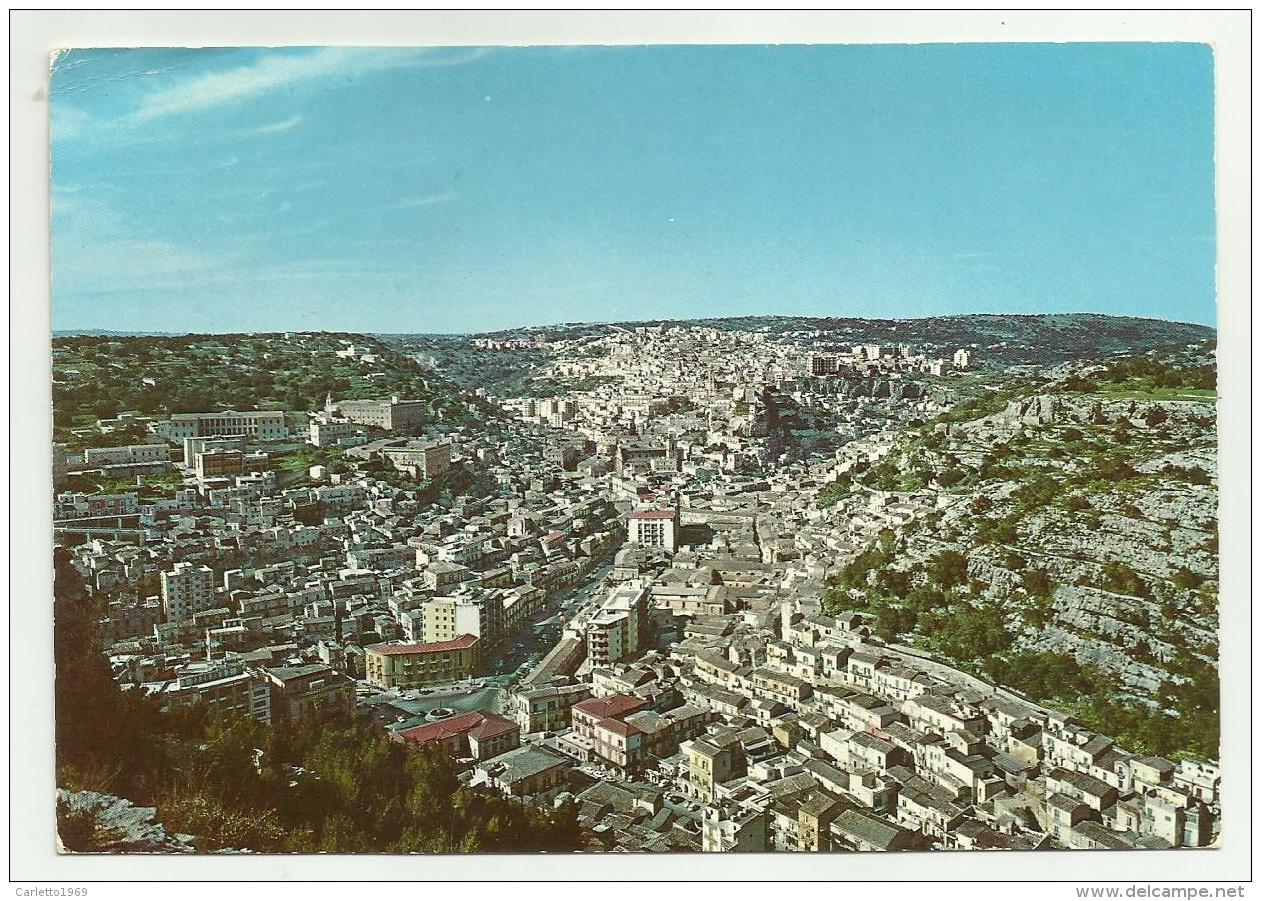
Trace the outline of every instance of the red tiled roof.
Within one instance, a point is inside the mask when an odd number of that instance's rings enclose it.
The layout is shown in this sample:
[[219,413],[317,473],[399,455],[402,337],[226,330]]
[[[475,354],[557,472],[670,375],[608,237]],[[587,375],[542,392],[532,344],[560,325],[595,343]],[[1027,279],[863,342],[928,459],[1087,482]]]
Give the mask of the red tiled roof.
[[675,512],[668,510],[643,510],[630,513],[630,519],[643,520],[673,520],[675,517]]
[[365,650],[388,656],[404,654],[425,653],[430,653],[471,648],[478,641],[478,637],[470,634],[464,634],[455,639],[447,641],[415,644],[393,644],[385,643],[370,645]]
[[579,711],[601,720],[623,716],[647,707],[649,702],[641,698],[621,693],[601,698],[591,698],[574,705],[573,710]]
[[434,723],[426,724],[403,730],[394,734],[395,739],[418,745],[450,739],[465,734],[478,741],[485,741],[508,733],[518,728],[516,723],[495,714],[473,711]]
[[477,712],[472,712],[433,723],[421,725],[397,732],[393,737],[415,744],[424,744],[435,741],[441,741],[466,733],[481,722],[483,715]]
[[626,723],[616,719],[607,718],[596,723],[596,728],[605,730],[625,737],[641,733],[642,730],[632,724]]
[[470,738],[480,741],[487,741],[512,732],[518,729],[518,725],[514,722],[497,715],[488,713],[482,715],[482,721],[469,731]]

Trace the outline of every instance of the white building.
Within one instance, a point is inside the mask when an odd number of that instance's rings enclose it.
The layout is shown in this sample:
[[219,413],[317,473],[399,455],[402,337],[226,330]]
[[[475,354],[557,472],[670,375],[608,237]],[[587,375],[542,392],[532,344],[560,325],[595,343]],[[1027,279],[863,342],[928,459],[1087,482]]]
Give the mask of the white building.
[[586,628],[589,658],[592,666],[606,666],[612,663],[637,657],[641,646],[641,637],[645,626],[651,589],[631,582],[613,589],[601,608],[588,622]]
[[229,436],[242,435],[257,441],[269,441],[282,440],[288,436],[283,411],[250,411],[242,412],[230,411],[173,414],[166,423],[156,423],[154,429],[172,443],[178,443],[187,438],[209,436]]
[[348,420],[338,419],[321,414],[312,419],[309,425],[309,443],[317,447],[325,447],[336,444],[342,439],[354,435],[354,424]]
[[108,447],[86,448],[83,453],[83,462],[90,466],[167,462],[170,458],[169,448],[161,444],[143,444],[118,447]]
[[178,621],[190,619],[195,614],[213,607],[215,592],[213,571],[205,565],[197,566],[189,562],[177,562],[172,571],[161,573],[161,590],[164,613],[168,621]]
[[628,519],[628,540],[646,547],[658,547],[673,552],[677,549],[678,517],[677,510],[668,510],[652,509],[632,512]]

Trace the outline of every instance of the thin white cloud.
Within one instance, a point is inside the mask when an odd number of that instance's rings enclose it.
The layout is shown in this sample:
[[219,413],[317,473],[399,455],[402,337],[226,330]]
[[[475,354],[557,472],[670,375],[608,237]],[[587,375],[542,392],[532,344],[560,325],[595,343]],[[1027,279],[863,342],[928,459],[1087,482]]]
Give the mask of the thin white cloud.
[[283,120],[263,125],[250,130],[247,134],[256,135],[268,135],[286,132],[301,124],[304,118],[301,114],[295,114]]
[[51,107],[51,132],[53,141],[73,139],[84,133],[91,126],[92,118],[88,112],[62,103],[53,103]]
[[449,191],[418,197],[404,199],[395,204],[395,209],[414,209],[450,201],[456,198],[456,193]]
[[433,48],[361,48],[327,47],[300,53],[285,53],[271,51],[252,63],[185,79],[147,94],[131,118],[144,122],[168,116],[196,112],[224,105],[244,102],[284,88],[315,80],[401,67],[458,65],[478,58],[485,52],[477,47],[454,53]]

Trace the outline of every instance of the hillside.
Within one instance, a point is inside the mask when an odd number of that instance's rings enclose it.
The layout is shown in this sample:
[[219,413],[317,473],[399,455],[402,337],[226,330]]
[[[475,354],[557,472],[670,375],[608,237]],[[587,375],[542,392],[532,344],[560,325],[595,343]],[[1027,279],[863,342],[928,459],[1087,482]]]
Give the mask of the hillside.
[[[357,334],[309,334],[188,335],[177,337],[95,337],[55,338],[53,342],[53,393],[54,425],[59,432],[128,410],[152,416],[216,409],[277,409],[301,411],[319,408],[329,393],[338,399],[399,396],[430,401],[433,415],[455,422],[487,412],[477,401],[462,397],[459,388],[437,375],[423,372],[416,362],[376,339]],[[336,351],[351,344],[362,349],[355,357],[339,357]]]
[[820,330],[839,342],[935,344],[950,347],[976,346],[984,352],[980,355],[986,362],[1008,364],[1049,364],[1074,360],[1089,360],[1215,340],[1216,330],[1206,326],[1155,319],[1081,313],[1077,314],[1005,315],[984,314],[892,320],[852,318],[803,318],[757,317],[700,321],[707,326],[783,332]]
[[1137,358],[1077,372],[1036,388],[983,398],[904,436],[891,454],[855,477],[856,483],[882,491],[940,491],[939,508],[847,567],[828,592],[831,606],[866,608],[877,615],[877,631],[884,639],[916,645],[978,670],[1031,696],[1077,713],[1095,727],[1151,754],[1217,756],[1217,498],[1214,370],[1211,365]]
[[1052,366],[1074,361],[1099,360],[1216,341],[1216,331],[1206,326],[1152,319],[1086,314],[996,315],[989,314],[893,320],[856,318],[758,317],[607,323],[568,323],[504,330],[477,336],[411,334],[379,336],[381,340],[404,353],[421,358],[430,369],[465,387],[482,387],[499,394],[511,396],[524,393],[529,375],[544,368],[554,352],[546,345],[494,350],[475,347],[471,338],[480,337],[503,341],[540,339],[545,342],[572,342],[644,326],[690,326],[765,333],[789,341],[800,341],[803,347],[822,345],[905,344],[934,347],[947,355],[960,347],[974,348],[977,364],[987,368],[1014,366]]

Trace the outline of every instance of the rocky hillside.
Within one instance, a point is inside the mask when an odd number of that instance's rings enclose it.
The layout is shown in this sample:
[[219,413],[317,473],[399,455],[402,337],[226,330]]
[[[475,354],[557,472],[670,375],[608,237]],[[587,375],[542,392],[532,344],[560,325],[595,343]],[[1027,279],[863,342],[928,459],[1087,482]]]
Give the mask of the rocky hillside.
[[195,851],[194,837],[186,835],[171,835],[156,819],[156,809],[152,807],[137,807],[126,799],[93,791],[69,791],[58,788],[57,798],[58,838],[62,851],[98,853],[190,853]]
[[[1052,700],[1097,723],[1098,728],[1158,753],[1216,755],[1218,584],[1215,396],[1211,364],[1138,359],[1071,372],[1022,397],[987,397],[906,435],[892,454],[857,477],[868,487],[935,492],[939,509],[848,567],[833,589],[833,602],[865,605],[876,613],[883,638],[913,644],[975,667],[1038,700]],[[969,417],[987,406],[998,411]]]

